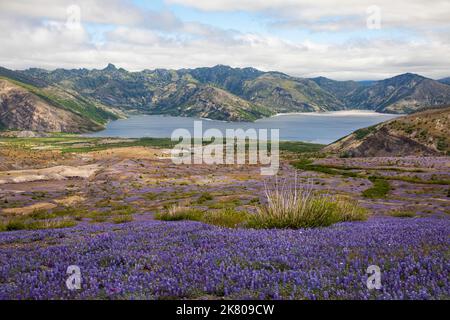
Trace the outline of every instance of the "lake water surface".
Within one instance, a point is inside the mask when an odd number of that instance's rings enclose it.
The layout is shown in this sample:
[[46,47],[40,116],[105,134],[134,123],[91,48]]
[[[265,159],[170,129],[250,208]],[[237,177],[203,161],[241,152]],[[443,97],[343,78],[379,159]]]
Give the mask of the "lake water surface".
[[156,115],[137,115],[111,122],[107,126],[106,130],[86,135],[94,137],[118,137],[129,138],[152,137],[158,138],[171,137],[172,132],[176,129],[181,128],[187,129],[193,134],[194,121],[202,121],[203,125],[203,131],[210,128],[216,128],[222,131],[225,136],[225,129],[236,129],[240,128],[245,129],[251,128],[258,129],[280,129],[280,140],[302,141],[307,142],[328,144],[358,129],[369,126],[397,117],[399,115],[377,113],[372,111],[356,110],[358,111],[342,111],[319,113],[297,113],[283,114],[258,120],[255,122],[227,122],[203,119],[182,117],[176,117]]

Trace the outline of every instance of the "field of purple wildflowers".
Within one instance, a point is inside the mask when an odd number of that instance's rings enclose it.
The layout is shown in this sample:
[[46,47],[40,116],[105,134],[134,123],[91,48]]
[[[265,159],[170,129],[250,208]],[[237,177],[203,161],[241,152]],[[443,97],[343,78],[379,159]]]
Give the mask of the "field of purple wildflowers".
[[[314,191],[350,199],[367,209],[368,221],[339,223],[323,228],[289,230],[285,229],[257,230],[246,228],[225,228],[192,221],[156,221],[155,217],[176,205],[203,212],[254,213],[259,205],[264,205],[264,181],[259,174],[259,166],[178,166],[171,163],[162,150],[139,147],[65,153],[5,145],[0,150],[0,299],[8,299],[450,299],[450,216],[449,157],[361,158],[318,158],[310,169],[294,169],[290,161],[298,161],[299,155],[293,152],[283,155],[279,177],[293,180],[297,175],[303,184],[312,180]],[[80,266],[82,282],[80,290],[69,290],[66,284],[68,266]],[[378,265],[381,272],[381,289],[367,289],[367,269],[370,265]],[[389,185],[385,194],[375,197],[364,197],[365,191],[374,187],[372,176],[383,178]],[[94,172],[88,177],[82,175],[65,178],[55,173],[61,165],[68,166],[73,173],[92,165]],[[73,149],[85,147],[82,140],[72,145]],[[39,140],[27,141],[30,145],[41,147]]]
[[[146,221],[117,225],[109,224],[87,225],[55,230],[0,232],[0,299],[215,299],[219,298],[256,299],[450,299],[449,271],[450,220],[446,218],[419,218],[407,219],[384,217],[374,217],[365,222],[340,223],[328,228],[285,230],[226,229],[195,222],[170,222]],[[66,270],[69,265],[80,265],[82,277],[81,290],[68,291],[65,282],[67,278]],[[369,290],[366,285],[367,277],[366,270],[369,265],[378,265],[381,270],[382,289]]]

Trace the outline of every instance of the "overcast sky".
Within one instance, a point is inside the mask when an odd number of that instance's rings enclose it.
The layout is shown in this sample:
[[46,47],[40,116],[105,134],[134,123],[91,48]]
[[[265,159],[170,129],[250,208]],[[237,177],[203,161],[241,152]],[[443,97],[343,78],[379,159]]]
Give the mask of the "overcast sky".
[[310,0],[134,0],[20,0],[12,1],[0,0],[0,66],[16,69],[39,67],[49,69],[62,68],[103,68],[110,62],[131,71],[160,68],[188,68],[224,64],[236,67],[253,67],[263,70],[275,70],[302,77],[325,76],[340,80],[350,79],[361,80],[385,78],[406,72],[418,73],[435,79],[450,76],[450,0]]

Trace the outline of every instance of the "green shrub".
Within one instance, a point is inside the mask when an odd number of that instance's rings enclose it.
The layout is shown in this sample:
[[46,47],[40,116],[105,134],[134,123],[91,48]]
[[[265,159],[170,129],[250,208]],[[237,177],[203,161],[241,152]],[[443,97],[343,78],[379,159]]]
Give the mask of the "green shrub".
[[85,217],[90,218],[97,222],[102,222],[108,220],[105,218],[112,216],[118,216],[131,215],[136,212],[135,208],[129,205],[121,205],[113,204],[115,205],[111,205],[111,208],[106,210],[100,211],[95,211],[97,210],[87,212],[87,211],[82,213],[81,215],[78,215],[78,217]]
[[246,212],[235,210],[231,208],[226,208],[219,210],[215,210],[203,211],[178,205],[170,207],[165,211],[156,214],[155,218],[159,220],[168,221],[177,221],[184,220],[199,221],[213,225],[232,228],[245,225],[248,220],[249,216]]
[[25,223],[23,219],[14,219],[7,222],[4,229],[7,231],[13,231],[27,229],[27,225]]
[[355,131],[354,133],[355,137],[357,140],[361,140],[371,133],[375,131],[376,127],[377,126],[370,126],[372,127],[363,128]]
[[153,192],[148,192],[150,193],[146,193],[144,196],[145,199],[150,200],[155,200],[158,196],[158,194]]
[[415,212],[411,211],[401,210],[394,210],[390,212],[390,215],[394,217],[403,218],[409,218],[416,217],[416,216]]
[[136,209],[130,205],[115,205],[110,211],[110,215],[130,215],[136,212]]
[[297,169],[308,171],[312,171],[333,175],[341,175],[347,177],[352,177],[356,178],[360,176],[357,173],[350,171],[346,168],[339,168],[339,169],[328,166],[318,164],[318,165],[313,164],[313,161],[309,159],[304,158],[293,162],[292,165]]
[[241,205],[241,201],[238,199],[226,199],[228,200],[224,200],[213,203],[208,206],[208,208],[213,209],[221,209],[234,208],[240,205]]
[[34,210],[29,216],[30,218],[40,220],[55,218],[56,216],[56,215],[46,210],[42,209],[38,210]]
[[172,205],[164,211],[157,213],[155,216],[156,219],[166,221],[172,221],[187,220],[200,221],[202,214],[202,212],[196,209],[190,208],[184,206],[176,205]]
[[92,210],[94,211],[90,211],[84,216],[88,218],[95,219],[101,217],[106,217],[110,215],[109,213],[111,212],[107,211],[104,211]]
[[197,200],[197,203],[201,204],[207,201],[209,201],[213,199],[213,197],[210,193],[206,192],[204,194],[203,192]]
[[66,219],[46,220],[42,220],[31,223],[27,229],[35,230],[36,229],[50,229],[63,228],[72,227],[77,225],[77,223],[71,219],[65,218]]
[[108,221],[108,216],[100,215],[96,216],[92,216],[90,222],[93,223],[100,223]]
[[362,195],[367,198],[385,198],[391,189],[391,188],[387,180],[383,179],[383,178],[371,176],[369,179],[372,182],[373,186],[369,188],[362,192]]
[[436,146],[439,151],[443,151],[447,150],[448,146],[446,140],[443,138],[439,138],[437,142],[437,145]]
[[76,216],[85,215],[87,214],[87,210],[73,207],[68,206],[70,207],[66,207],[57,209],[55,209],[51,212],[56,216],[60,217],[65,216]]
[[210,211],[206,212],[201,216],[200,221],[210,224],[223,227],[234,228],[240,226],[244,226],[249,218],[249,214],[243,211],[239,211],[231,208],[226,208],[216,211]]
[[76,222],[68,218],[59,219],[41,220],[34,220],[30,218],[26,217],[19,217],[8,220],[0,225],[0,231],[30,230],[62,228],[71,227],[77,225]]
[[286,151],[296,153],[309,153],[318,152],[325,146],[321,144],[316,144],[308,143],[297,141],[280,141],[279,147],[281,151]]
[[36,200],[43,199],[47,196],[47,192],[43,191],[35,191],[30,194],[32,194],[31,199]]
[[129,215],[124,215],[122,216],[115,216],[112,220],[113,222],[117,224],[126,223],[133,221],[133,217]]

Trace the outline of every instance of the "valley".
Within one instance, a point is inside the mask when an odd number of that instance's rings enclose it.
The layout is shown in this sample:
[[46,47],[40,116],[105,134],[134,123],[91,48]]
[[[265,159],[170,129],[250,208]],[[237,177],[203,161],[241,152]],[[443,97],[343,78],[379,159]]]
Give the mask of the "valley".
[[[234,68],[222,65],[206,68],[172,70],[160,69],[131,72],[110,64],[105,69],[58,69],[51,71],[42,69],[12,70],[0,67],[0,78],[3,84],[0,90],[1,105],[0,114],[0,128],[12,130],[35,130],[49,132],[77,133],[102,130],[108,121],[136,114],[164,115],[205,118],[232,122],[253,121],[280,113],[303,112],[320,112],[357,109],[396,114],[410,113],[423,109],[450,103],[450,86],[443,81],[437,81],[415,74],[407,73],[383,80],[366,82],[348,81],[337,81],[322,77],[310,78],[293,77],[279,72],[265,72],[252,68]],[[56,113],[66,113],[50,121],[38,116],[39,110],[26,108],[25,101],[35,101],[34,105],[45,105]],[[6,89],[15,86],[15,92]],[[79,123],[75,128],[72,123]]]

